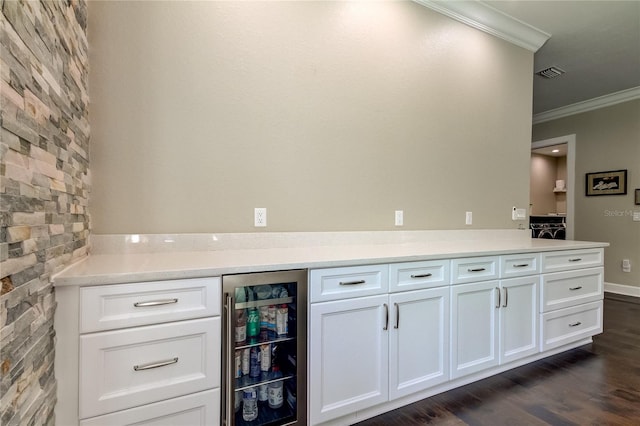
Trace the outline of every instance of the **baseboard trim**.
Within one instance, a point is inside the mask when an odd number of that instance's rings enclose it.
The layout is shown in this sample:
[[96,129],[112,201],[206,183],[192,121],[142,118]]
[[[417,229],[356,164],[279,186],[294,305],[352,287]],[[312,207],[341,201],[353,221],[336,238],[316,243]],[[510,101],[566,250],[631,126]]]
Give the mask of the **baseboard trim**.
[[640,286],[634,286],[618,284],[605,282],[604,285],[604,291],[610,293],[628,296],[636,297],[640,298]]

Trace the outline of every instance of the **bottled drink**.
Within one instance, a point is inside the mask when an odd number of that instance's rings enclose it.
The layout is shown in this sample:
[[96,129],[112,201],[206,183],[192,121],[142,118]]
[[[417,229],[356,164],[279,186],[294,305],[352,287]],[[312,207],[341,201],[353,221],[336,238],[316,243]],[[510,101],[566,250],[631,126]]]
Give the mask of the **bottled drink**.
[[235,353],[235,378],[237,378],[241,377],[242,373],[242,365],[241,361],[242,357],[242,351],[240,350],[236,350]]
[[247,337],[251,338],[258,336],[260,329],[260,318],[259,313],[257,308],[253,308],[249,310],[247,322]]
[[260,346],[261,371],[263,372],[267,372],[270,370],[271,366],[271,345],[268,343]]
[[255,346],[251,348],[250,355],[250,369],[249,376],[253,378],[259,377],[261,373],[261,365],[260,354],[258,349],[259,348]]
[[286,304],[282,304],[277,310],[276,315],[276,331],[278,336],[282,336],[288,334],[288,308]]
[[275,332],[276,330],[276,309],[275,305],[269,305],[268,310],[268,330],[271,331]]
[[235,336],[235,344],[242,344],[246,342],[246,315],[244,309],[237,309],[236,312]]
[[243,375],[248,375],[250,372],[250,348],[246,348],[242,350],[241,363],[241,371]]
[[262,384],[259,386],[258,393],[258,401],[263,403],[268,401],[268,385],[266,384]]
[[247,421],[251,421],[255,420],[258,416],[257,393],[256,389],[253,386],[244,390],[243,391],[243,413],[242,411],[243,420]]
[[260,314],[260,326],[261,330],[268,330],[269,326],[269,319],[268,306],[264,305],[266,306],[260,306],[259,310]]
[[[284,399],[283,382],[282,380],[276,382],[272,382],[268,384],[268,404],[270,408],[275,409],[280,408],[283,404]],[[281,377],[281,374],[276,367],[274,370],[274,377]]]

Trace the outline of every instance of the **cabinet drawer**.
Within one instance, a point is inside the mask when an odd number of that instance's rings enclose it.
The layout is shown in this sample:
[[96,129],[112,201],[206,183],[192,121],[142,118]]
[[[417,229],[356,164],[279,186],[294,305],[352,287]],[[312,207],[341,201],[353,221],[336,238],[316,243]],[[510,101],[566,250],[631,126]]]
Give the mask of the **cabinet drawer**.
[[483,281],[498,278],[499,274],[498,267],[498,259],[497,255],[492,257],[476,257],[456,259],[452,260],[451,266],[452,278],[451,280],[452,284],[468,283],[470,282]]
[[80,288],[80,332],[83,333],[173,321],[220,315],[220,277],[210,278],[175,280],[88,287]]
[[84,335],[80,337],[80,351],[79,404],[80,418],[86,418],[209,389],[220,386],[220,362],[221,326],[220,317],[216,317]]
[[597,248],[595,249],[590,249],[572,250],[548,252],[542,254],[542,273],[568,270],[598,266],[603,266],[603,248]]
[[80,421],[80,426],[101,426],[108,425],[113,426],[138,425],[153,426],[180,425],[199,426],[216,425],[220,420],[220,389],[215,389],[207,391],[146,405]]
[[410,262],[393,264],[389,265],[389,287],[390,292],[397,292],[401,291],[423,289],[448,285],[450,284],[450,261],[446,260],[438,260],[434,261]]
[[603,267],[571,271],[542,275],[541,295],[540,296],[542,312],[546,312],[556,309],[564,308],[588,302],[596,301],[603,298]]
[[540,255],[537,253],[525,253],[521,254],[517,254],[500,256],[500,278],[509,278],[522,276],[539,274],[541,269],[540,266]]
[[387,265],[368,265],[366,266],[361,266],[338,268],[320,269],[310,270],[310,303],[382,294],[388,293],[388,278],[389,274]]
[[541,343],[541,350],[544,351],[598,334],[603,331],[602,320],[603,301],[599,301],[563,309],[541,315],[541,328],[542,332]]

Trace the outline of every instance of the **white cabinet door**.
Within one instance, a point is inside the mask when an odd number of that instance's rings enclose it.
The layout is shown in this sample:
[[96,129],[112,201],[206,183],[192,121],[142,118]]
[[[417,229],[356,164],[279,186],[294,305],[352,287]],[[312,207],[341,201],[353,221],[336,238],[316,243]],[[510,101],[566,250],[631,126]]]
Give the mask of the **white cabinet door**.
[[513,361],[538,352],[537,338],[538,334],[538,300],[537,295],[540,279],[538,275],[504,280],[500,282],[502,291],[501,298],[501,306],[499,312],[500,336],[500,364]]
[[390,400],[422,390],[449,380],[449,287],[439,288],[392,294],[389,299],[391,312],[389,342],[389,364]]
[[478,283],[455,285],[451,287],[452,317],[451,328],[451,375],[453,379],[483,370],[493,366],[497,366],[499,362],[498,347],[498,341],[499,281],[487,281]]
[[352,299],[312,304],[310,308],[309,362],[310,404],[311,423],[316,424],[342,416],[387,401],[388,397],[388,330],[390,319],[387,294]]

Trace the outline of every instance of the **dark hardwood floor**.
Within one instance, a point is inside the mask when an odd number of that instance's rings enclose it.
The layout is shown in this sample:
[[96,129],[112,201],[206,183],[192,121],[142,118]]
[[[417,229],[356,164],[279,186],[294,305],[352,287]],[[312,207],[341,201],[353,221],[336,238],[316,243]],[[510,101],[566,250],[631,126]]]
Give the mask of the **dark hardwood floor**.
[[358,424],[359,426],[422,425],[483,425],[492,426],[515,425],[640,425],[640,305],[636,299],[606,295],[604,303],[604,333],[595,337],[592,343],[483,380],[412,404]]

